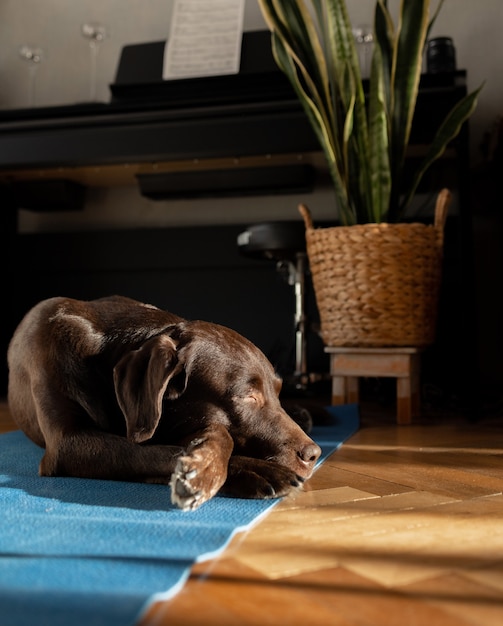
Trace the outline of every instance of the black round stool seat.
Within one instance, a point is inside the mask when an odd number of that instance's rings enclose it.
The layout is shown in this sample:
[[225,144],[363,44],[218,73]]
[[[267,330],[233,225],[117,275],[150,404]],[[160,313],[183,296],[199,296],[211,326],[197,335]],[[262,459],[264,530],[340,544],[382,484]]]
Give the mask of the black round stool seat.
[[280,260],[295,259],[296,254],[306,250],[305,227],[303,221],[278,221],[254,224],[238,235],[237,241],[240,252],[245,255],[256,258],[262,258]]

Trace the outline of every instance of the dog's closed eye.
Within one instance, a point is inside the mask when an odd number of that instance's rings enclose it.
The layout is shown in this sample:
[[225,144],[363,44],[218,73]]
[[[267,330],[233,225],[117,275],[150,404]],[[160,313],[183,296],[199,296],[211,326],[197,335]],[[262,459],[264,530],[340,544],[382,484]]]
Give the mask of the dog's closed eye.
[[264,406],[265,400],[263,394],[259,392],[254,392],[254,393],[247,395],[244,399],[245,402],[248,403],[255,405],[258,407],[260,407]]

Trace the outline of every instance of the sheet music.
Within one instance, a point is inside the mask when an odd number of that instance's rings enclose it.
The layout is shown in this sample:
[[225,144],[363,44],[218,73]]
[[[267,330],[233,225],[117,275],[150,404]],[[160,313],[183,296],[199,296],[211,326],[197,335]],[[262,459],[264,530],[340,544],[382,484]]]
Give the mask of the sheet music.
[[163,75],[164,80],[239,73],[245,0],[175,0],[169,35],[164,54]]

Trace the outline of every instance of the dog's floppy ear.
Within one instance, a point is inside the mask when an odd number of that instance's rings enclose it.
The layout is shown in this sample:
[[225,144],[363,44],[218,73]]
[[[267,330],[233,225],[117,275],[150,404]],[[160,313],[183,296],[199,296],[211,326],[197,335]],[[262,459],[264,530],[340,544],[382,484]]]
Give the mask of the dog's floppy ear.
[[172,399],[177,398],[184,391],[186,384],[186,378],[183,371],[183,365],[178,361],[176,345],[170,335],[162,334],[147,340],[139,349],[131,351],[122,358],[114,368],[113,373],[116,396],[120,407],[126,419],[128,439],[138,443],[150,439],[157,428],[162,412],[162,401],[165,394]]

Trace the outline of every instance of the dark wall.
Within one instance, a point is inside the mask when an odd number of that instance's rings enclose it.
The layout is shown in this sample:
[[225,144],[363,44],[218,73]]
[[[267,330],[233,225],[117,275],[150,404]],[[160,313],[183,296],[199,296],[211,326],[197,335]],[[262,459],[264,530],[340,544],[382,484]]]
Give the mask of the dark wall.
[[[230,326],[257,344],[271,360],[281,375],[286,376],[294,372],[294,290],[277,270],[274,261],[252,259],[241,255],[237,245],[237,237],[246,227],[234,226],[130,230],[103,232],[19,235],[13,247],[8,299],[12,304],[11,320],[3,320],[2,328],[6,337],[10,337],[16,325],[27,310],[41,299],[58,295],[89,299],[115,294],[120,294],[154,304],[188,318],[200,318]],[[476,325],[472,319],[473,293],[465,279],[456,220],[448,220],[446,232],[444,273],[437,342],[424,353],[422,361],[422,389],[436,402],[443,403],[473,387],[478,372],[473,371]],[[321,340],[312,330],[308,337],[308,368],[310,372],[328,373],[328,363]],[[307,315],[313,326],[319,322],[311,285],[308,279]],[[0,378],[0,396],[6,392],[7,374],[5,363]]]
[[[113,294],[120,294],[154,304],[188,318],[199,318],[230,326],[256,343],[272,361],[283,376],[294,371],[294,291],[278,271],[273,261],[244,257],[237,247],[237,235],[246,228],[242,226],[218,227],[178,228],[150,230],[24,235],[18,236],[13,261],[16,276],[14,318],[17,323],[28,309],[41,299],[61,295],[84,299],[91,299]],[[327,370],[327,361],[319,338],[313,334],[309,339],[309,361],[313,371]],[[308,313],[313,322],[317,323],[317,313],[311,288],[306,299]]]

